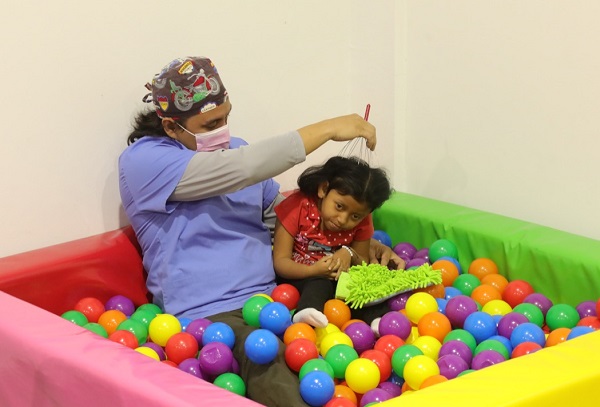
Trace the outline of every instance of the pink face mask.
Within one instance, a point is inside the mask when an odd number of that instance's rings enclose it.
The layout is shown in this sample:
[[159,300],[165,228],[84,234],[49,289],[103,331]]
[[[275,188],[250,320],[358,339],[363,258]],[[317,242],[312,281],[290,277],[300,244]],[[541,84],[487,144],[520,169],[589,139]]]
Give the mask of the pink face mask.
[[180,125],[181,128],[196,138],[197,148],[197,152],[209,152],[221,149],[228,149],[230,144],[230,133],[227,123],[225,125],[209,132],[194,134]]

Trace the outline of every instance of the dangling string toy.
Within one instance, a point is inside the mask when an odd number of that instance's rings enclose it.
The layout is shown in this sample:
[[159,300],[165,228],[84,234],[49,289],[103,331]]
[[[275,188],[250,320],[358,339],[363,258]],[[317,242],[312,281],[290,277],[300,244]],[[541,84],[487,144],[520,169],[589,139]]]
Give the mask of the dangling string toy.
[[[366,141],[363,137],[359,137],[347,142],[338,154],[339,156],[350,157],[354,156],[359,158],[367,163],[371,166],[371,158],[373,154],[370,149],[366,145]],[[364,120],[368,122],[370,111],[371,105],[367,103],[364,115]]]

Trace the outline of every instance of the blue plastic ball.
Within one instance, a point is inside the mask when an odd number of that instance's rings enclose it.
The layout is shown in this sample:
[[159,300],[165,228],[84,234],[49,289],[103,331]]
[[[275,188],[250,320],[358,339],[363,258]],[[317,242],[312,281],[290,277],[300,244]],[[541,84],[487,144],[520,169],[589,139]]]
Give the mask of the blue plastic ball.
[[232,350],[235,343],[235,335],[233,330],[230,326],[225,323],[221,322],[215,322],[207,326],[202,337],[202,344],[205,345],[212,342],[221,342],[227,345]]
[[491,340],[495,340],[502,343],[506,348],[508,351],[509,355],[512,353],[513,347],[509,339],[501,335],[494,335],[487,339]]
[[335,384],[333,379],[326,373],[322,371],[314,371],[307,374],[300,382],[300,392],[301,396],[306,403],[312,407],[323,406],[333,397],[335,390]]
[[436,302],[438,303],[438,312],[439,312],[445,315],[445,311],[448,300],[444,298],[436,298]]
[[289,309],[282,303],[278,302],[273,302],[266,304],[260,312],[259,319],[260,328],[266,329],[272,332],[276,335],[282,335],[291,324],[291,317]]
[[514,328],[510,336],[510,340],[514,349],[518,345],[524,342],[533,342],[538,344],[542,347],[546,346],[545,345],[545,334],[541,327],[540,327],[534,323],[529,322],[523,323]]
[[273,361],[278,354],[279,346],[279,341],[273,332],[265,329],[257,329],[247,336],[244,345],[245,352],[248,359],[257,364],[267,364]]
[[595,330],[595,329],[591,327],[587,326],[576,326],[571,329],[571,330],[567,336],[567,340],[569,340],[582,335],[596,331]]
[[478,344],[487,339],[497,334],[497,326],[492,316],[482,311],[476,311],[467,316],[464,322],[463,329],[472,334]]
[[372,237],[374,239],[389,247],[393,246],[392,245],[392,240],[388,233],[382,230],[375,230]]
[[457,288],[450,286],[444,288],[445,293],[445,297],[443,297],[447,300],[451,300],[450,299],[459,295],[463,295],[463,293]]
[[184,317],[180,317],[182,318],[178,318],[181,325],[182,331],[186,331],[187,327],[192,320],[190,318]]

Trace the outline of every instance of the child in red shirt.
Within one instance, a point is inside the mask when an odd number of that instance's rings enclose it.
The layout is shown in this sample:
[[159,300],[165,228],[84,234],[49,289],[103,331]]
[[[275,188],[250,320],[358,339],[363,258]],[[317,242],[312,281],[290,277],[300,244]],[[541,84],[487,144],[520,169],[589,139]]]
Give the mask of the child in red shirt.
[[[350,266],[369,261],[370,241],[374,231],[371,212],[379,207],[390,197],[391,191],[390,183],[384,170],[371,167],[364,161],[356,157],[331,157],[324,165],[310,167],[301,174],[298,180],[299,189],[274,208],[277,218],[274,239],[274,266],[280,283],[291,283],[302,293],[292,322],[304,322],[316,327],[325,327],[329,323],[323,312],[324,303],[334,297],[337,279],[340,273],[346,271]],[[388,310],[386,304],[359,310],[354,310],[353,317],[361,319],[368,323]]]

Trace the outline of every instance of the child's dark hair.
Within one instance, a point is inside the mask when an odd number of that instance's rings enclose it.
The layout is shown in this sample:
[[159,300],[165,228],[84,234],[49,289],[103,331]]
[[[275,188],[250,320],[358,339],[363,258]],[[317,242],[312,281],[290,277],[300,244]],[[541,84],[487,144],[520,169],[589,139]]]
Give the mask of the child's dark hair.
[[317,196],[319,186],[324,182],[328,183],[327,191],[334,189],[340,194],[352,196],[357,202],[366,204],[372,211],[380,207],[390,196],[392,192],[389,180],[385,171],[380,168],[374,168],[364,161],[357,157],[349,157],[333,156],[324,165],[308,167],[298,178],[299,189],[306,195],[313,197]]

